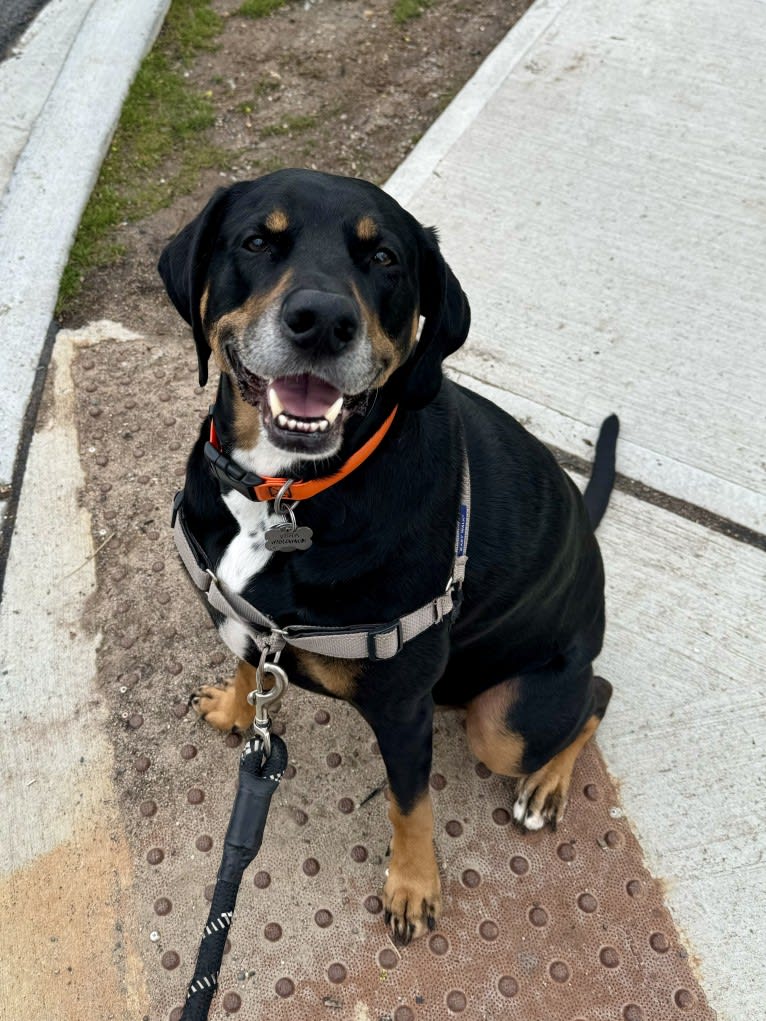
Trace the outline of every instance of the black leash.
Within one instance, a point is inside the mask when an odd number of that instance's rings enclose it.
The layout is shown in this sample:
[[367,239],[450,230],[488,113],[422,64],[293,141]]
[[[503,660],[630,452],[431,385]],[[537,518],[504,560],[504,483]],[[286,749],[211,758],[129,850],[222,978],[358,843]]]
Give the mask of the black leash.
[[[204,930],[193,977],[189,985],[181,1021],[206,1021],[212,999],[215,994],[226,940],[231,925],[238,892],[244,872],[260,848],[272,796],[277,788],[286,768],[288,759],[286,746],[280,737],[271,735],[266,705],[280,697],[287,683],[285,674],[276,664],[263,662],[258,670],[260,691],[251,694],[249,699],[256,704],[255,737],[248,740],[240,758],[239,783],[224,843],[223,853],[207,922]],[[274,674],[275,685],[268,693],[262,690],[263,673]]]

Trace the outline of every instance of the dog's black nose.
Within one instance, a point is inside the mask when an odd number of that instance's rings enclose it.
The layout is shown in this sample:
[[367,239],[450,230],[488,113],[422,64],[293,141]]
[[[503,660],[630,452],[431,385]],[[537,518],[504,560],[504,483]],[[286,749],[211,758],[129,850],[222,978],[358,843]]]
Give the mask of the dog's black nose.
[[284,333],[290,341],[302,350],[338,354],[355,339],[359,326],[359,317],[354,303],[346,296],[329,292],[306,289],[292,291],[285,300],[282,310],[282,322]]

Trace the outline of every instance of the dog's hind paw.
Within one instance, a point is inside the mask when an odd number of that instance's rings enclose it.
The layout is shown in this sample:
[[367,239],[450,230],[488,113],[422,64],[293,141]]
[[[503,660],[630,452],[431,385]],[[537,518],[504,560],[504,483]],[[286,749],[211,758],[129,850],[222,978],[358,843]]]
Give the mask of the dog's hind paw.
[[234,683],[229,683],[224,687],[204,686],[194,692],[191,698],[191,703],[198,715],[217,729],[224,731],[236,730],[246,730],[252,723],[254,716],[254,710],[245,699],[241,698],[241,689]]
[[513,808],[513,818],[524,829],[534,831],[541,829],[548,821],[554,830],[563,818],[566,806],[566,790],[562,790],[562,785],[554,781],[553,785],[545,784],[545,778],[540,782],[539,774],[533,774],[522,781]]
[[540,830],[548,821],[554,829],[564,816],[573,768],[579,753],[595,732],[600,722],[600,716],[595,714],[590,717],[574,740],[539,769],[521,778],[513,808],[513,818],[526,830]]

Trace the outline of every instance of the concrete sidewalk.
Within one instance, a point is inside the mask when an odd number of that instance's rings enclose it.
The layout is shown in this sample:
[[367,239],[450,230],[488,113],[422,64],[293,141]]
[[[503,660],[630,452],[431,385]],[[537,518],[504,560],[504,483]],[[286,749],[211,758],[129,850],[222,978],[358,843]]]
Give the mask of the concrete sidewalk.
[[[453,375],[498,402],[563,453],[589,461],[598,422],[613,410],[623,419],[619,470],[655,502],[620,491],[601,529],[609,589],[608,641],[598,667],[616,691],[598,740],[622,800],[589,758],[576,807],[586,832],[528,839],[514,858],[565,887],[562,862],[615,847],[614,863],[601,856],[604,889],[648,888],[650,876],[621,883],[630,823],[681,933],[678,955],[690,954],[718,1021],[759,1021],[763,1014],[766,872],[763,596],[766,582],[764,266],[762,133],[766,4],[735,0],[724,9],[713,0],[538,0],[394,174],[388,187],[418,217],[439,227],[445,252],[471,300],[475,320],[469,342],[453,361]],[[178,710],[190,682],[181,671],[218,654],[200,625],[175,636],[133,634],[121,620],[92,621],[95,548],[123,523],[101,583],[130,607],[168,566],[168,589],[181,585],[168,540],[145,521],[164,513],[177,464],[150,462],[150,452],[136,450],[142,469],[99,486],[98,466],[113,457],[110,432],[77,448],[77,386],[89,369],[77,350],[92,343],[120,387],[121,344],[138,365],[153,358],[148,380],[187,431],[206,403],[162,361],[179,357],[175,349],[110,327],[60,339],[47,414],[33,438],[0,620],[5,815],[12,820],[0,887],[3,904],[36,903],[54,873],[76,892],[51,899],[62,927],[90,923],[79,953],[93,954],[112,1017],[140,1017],[151,983],[157,1004],[174,1003],[178,950],[192,943],[209,866],[195,826],[218,836],[225,822],[228,777],[219,776],[220,738],[194,729]],[[283,911],[297,899],[335,918],[362,899],[361,868],[332,880],[337,832],[384,852],[384,829],[360,814],[336,814],[319,733],[323,728],[357,772],[344,773],[352,805],[379,777],[366,732],[332,706],[333,723],[319,722],[320,702],[287,706],[290,747],[299,748],[298,785],[280,819],[291,839],[264,846],[259,865],[275,874],[272,901],[259,891],[258,910]],[[655,906],[651,966],[637,965],[647,951],[624,918],[596,915],[616,947],[601,947],[594,1018],[710,1017],[694,993],[675,986],[661,907]],[[435,787],[463,833],[439,838],[451,874],[479,877],[484,905],[503,924],[508,907],[483,855],[489,827],[503,824],[502,787],[464,781],[449,761]],[[385,947],[359,970],[376,981],[365,1004],[381,1004],[387,988],[410,999],[385,1003],[396,1021],[462,1014],[459,996],[419,1006],[412,970],[447,956],[447,981],[459,982],[467,952],[455,919],[441,930],[447,951],[421,948],[398,962]],[[325,990],[333,1004],[345,989],[297,979],[313,938],[293,919],[275,946],[247,933],[271,967],[295,968],[296,1000],[272,998],[273,1017],[288,1016],[308,987]],[[522,934],[487,1017],[502,1017],[512,980],[525,996],[543,950],[512,915],[506,930]],[[9,1020],[20,995],[54,1006],[62,992],[54,978],[31,971],[2,982]],[[48,527],[42,517],[53,476],[59,514],[53,543],[68,559],[28,566]],[[237,1001],[254,995],[240,941],[228,973]],[[351,972],[360,940],[337,928],[323,953],[340,954]],[[19,942],[38,961],[45,932],[32,917]],[[45,732],[60,759],[36,762],[27,750]],[[78,892],[81,868],[92,869],[100,913]],[[460,728],[440,723],[439,753],[446,762]],[[65,990],[71,1017],[89,1016],[88,998]],[[616,990],[626,976],[648,1000],[626,1002]],[[534,910],[518,884],[506,892],[515,909]],[[184,772],[163,791],[162,762],[177,772],[180,746]],[[304,860],[308,838],[322,870],[314,882]],[[174,715],[153,705],[160,691],[177,695]],[[449,896],[474,924],[458,881]],[[536,988],[558,988],[554,960]],[[123,397],[102,397],[118,422]],[[147,856],[166,850],[162,869],[146,865]],[[169,919],[156,906],[164,897],[177,905]],[[292,885],[280,886],[275,876],[288,865]],[[360,931],[374,944],[379,931],[366,923]],[[96,678],[97,651],[109,668]],[[574,881],[597,883],[586,869]],[[581,926],[584,909],[564,923]],[[568,1010],[566,982],[558,1006]]]

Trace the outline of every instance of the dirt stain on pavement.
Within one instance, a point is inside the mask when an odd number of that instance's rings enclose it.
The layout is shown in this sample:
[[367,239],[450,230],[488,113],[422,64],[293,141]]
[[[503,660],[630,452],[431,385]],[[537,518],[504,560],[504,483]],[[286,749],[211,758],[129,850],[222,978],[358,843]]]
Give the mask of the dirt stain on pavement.
[[[130,919],[127,900],[132,877],[131,853],[121,827],[101,821],[0,880],[0,916],[5,920],[0,930],[0,959],[3,963],[1,1018],[30,1021],[77,1021],[97,1017],[105,1021],[133,1021],[144,1016],[147,998],[141,959],[133,942],[136,926]],[[23,925],[13,923],[23,918]]]

